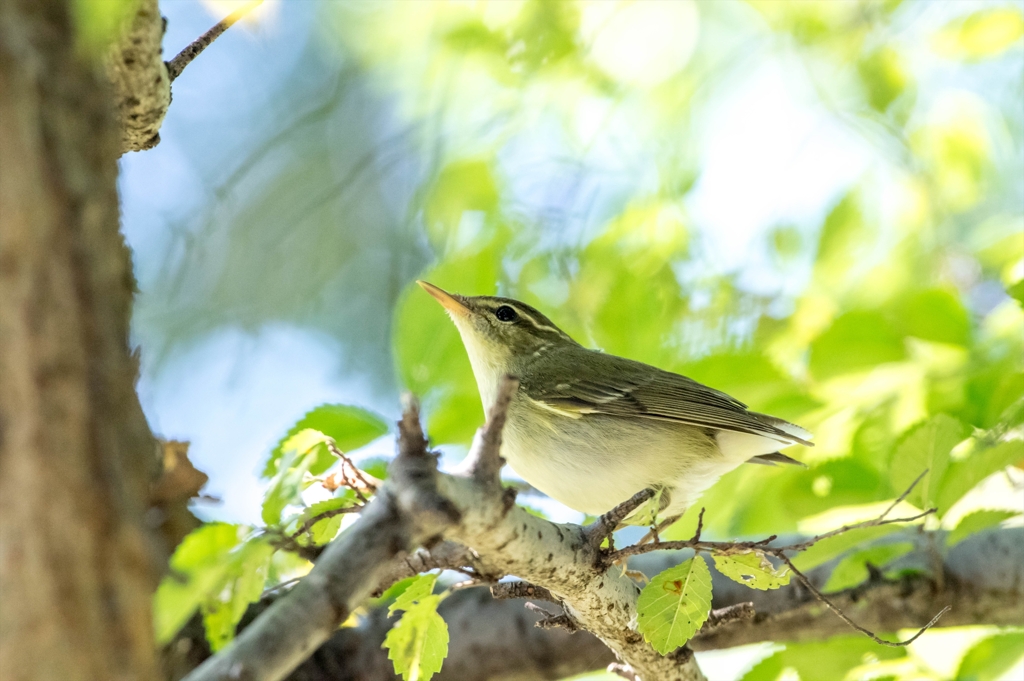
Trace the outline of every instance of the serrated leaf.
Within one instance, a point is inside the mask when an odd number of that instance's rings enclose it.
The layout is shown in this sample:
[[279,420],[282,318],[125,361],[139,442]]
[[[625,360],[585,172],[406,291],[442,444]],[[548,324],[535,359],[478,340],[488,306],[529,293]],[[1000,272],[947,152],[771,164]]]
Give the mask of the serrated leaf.
[[788,584],[791,576],[788,566],[776,568],[761,551],[751,550],[746,552],[723,555],[713,554],[716,569],[725,576],[739,583],[754,589],[763,590],[775,589]]
[[421,602],[429,598],[432,594],[438,575],[433,573],[428,573],[413,577],[402,591],[396,595],[396,600],[389,607],[389,615],[396,611],[411,609],[416,603]]
[[301,490],[304,477],[318,457],[323,445],[329,438],[319,431],[307,428],[299,431],[282,442],[283,455],[278,463],[278,469],[272,480],[264,498],[262,509],[262,519],[268,526],[280,524],[283,509],[289,505],[301,502]]
[[659,654],[665,655],[683,645],[697,632],[707,619],[711,606],[712,587],[709,569],[701,555],[696,556],[655,576],[640,594],[637,603],[637,629]]
[[401,675],[405,681],[426,681],[439,671],[448,652],[449,635],[447,625],[436,611],[442,597],[432,595],[423,598],[409,608],[395,626],[388,633],[382,646],[388,650],[388,657],[392,660],[396,673]]
[[230,565],[225,583],[218,593],[214,593],[202,603],[203,622],[207,640],[214,652],[221,649],[234,638],[235,629],[250,604],[258,600],[263,592],[270,560],[276,549],[261,538],[247,542],[230,557]]
[[997,681],[1005,677],[1006,673],[1024,657],[1024,632],[1017,631],[996,634],[980,641],[970,648],[961,661],[955,681]]
[[154,598],[154,625],[157,642],[162,645],[170,641],[206,598],[222,584],[231,567],[229,553],[243,540],[240,526],[223,523],[207,523],[189,534],[178,546],[170,562],[170,573],[161,581]]
[[856,552],[844,558],[834,569],[823,589],[827,592],[839,591],[859,585],[869,577],[869,572],[867,564],[881,568],[912,551],[914,546],[913,542],[899,542],[870,548]]
[[820,541],[794,557],[792,561],[799,571],[805,572],[829,561],[860,545],[868,543],[900,529],[896,524],[860,528],[848,531]]
[[900,440],[894,452],[890,466],[892,485],[900,493],[927,469],[926,473],[907,498],[908,502],[922,509],[929,508],[936,504],[941,482],[948,466],[950,451],[967,436],[965,425],[947,414],[938,414],[907,431]]
[[[387,432],[388,428],[386,421],[377,414],[358,407],[336,404],[323,404],[309,411],[293,426],[272,451],[262,473],[264,478],[272,478],[278,471],[281,458],[293,438],[304,430],[311,430],[321,433],[334,441],[338,448],[345,452],[352,451],[367,444]],[[336,460],[327,449],[318,452],[318,457],[310,466],[310,471],[317,476],[332,466]]]
[[943,476],[936,503],[940,517],[946,513],[956,502],[987,477],[1019,461],[1024,458],[1024,440],[1004,441],[991,447],[973,453],[964,459],[953,462]]
[[[355,504],[356,498],[354,493],[350,490],[346,490],[338,496],[315,503],[296,516],[285,524],[293,534],[311,520],[326,513],[351,507]],[[318,520],[310,527],[308,537],[314,545],[322,545],[332,540],[339,530],[343,518],[341,513]]]
[[1010,518],[1020,515],[1018,511],[1004,510],[978,510],[967,514],[960,520],[955,528],[946,537],[946,547],[950,548],[972,535],[997,525]]

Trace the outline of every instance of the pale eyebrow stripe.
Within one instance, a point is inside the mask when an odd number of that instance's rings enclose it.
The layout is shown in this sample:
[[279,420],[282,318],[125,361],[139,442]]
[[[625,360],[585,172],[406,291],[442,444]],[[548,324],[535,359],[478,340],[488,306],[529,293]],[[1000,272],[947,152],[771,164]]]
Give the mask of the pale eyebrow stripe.
[[560,337],[569,340],[573,340],[567,334],[556,327],[540,323],[527,311],[518,305],[511,303],[493,301],[493,300],[480,301],[492,312],[504,305],[508,305],[514,308],[519,315],[525,318],[537,329],[553,332]]

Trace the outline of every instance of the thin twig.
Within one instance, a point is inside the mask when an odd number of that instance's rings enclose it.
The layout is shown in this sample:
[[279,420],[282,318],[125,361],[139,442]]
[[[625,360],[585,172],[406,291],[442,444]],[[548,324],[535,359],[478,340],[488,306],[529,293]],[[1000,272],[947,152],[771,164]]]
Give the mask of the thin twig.
[[603,559],[609,564],[620,561],[627,557],[659,550],[674,550],[687,549],[727,555],[734,553],[756,550],[779,559],[785,563],[800,583],[818,600],[823,603],[846,623],[879,644],[894,647],[906,646],[935,624],[944,613],[949,610],[948,606],[941,611],[912,637],[906,641],[892,642],[880,638],[873,632],[857,624],[810,582],[806,575],[796,568],[786,552],[797,552],[804,551],[822,540],[858,529],[914,521],[936,512],[933,508],[911,517],[888,519],[888,514],[907,497],[925,475],[927,468],[887,509],[874,519],[844,526],[835,530],[818,535],[800,543],[779,547],[768,546],[776,539],[775,535],[758,541],[732,542],[702,541],[700,537],[703,526],[703,508],[698,518],[698,528],[691,540],[646,544],[636,544],[607,554]]
[[[767,547],[777,537],[774,535],[758,541],[748,542],[712,542],[700,541],[699,532],[690,540],[663,542],[658,544],[634,545],[616,551],[608,556],[608,560],[614,562],[630,556],[661,550],[675,550],[688,549],[719,552],[727,554],[747,551],[754,549],[765,551],[773,555],[787,551],[795,552],[804,551],[822,540],[854,530],[891,524],[910,522],[935,513],[937,509],[932,508],[914,516],[890,519],[886,517],[901,501],[905,499],[924,476],[923,472],[883,513],[873,519],[849,525],[845,525],[837,529],[817,535],[802,542],[782,547]],[[699,529],[702,528],[702,513],[699,522]]]
[[358,468],[355,464],[337,445],[333,439],[327,439],[326,444],[328,450],[342,462],[341,478],[343,485],[354,491],[364,504],[367,500],[364,494],[371,494],[377,491],[383,482]]
[[230,14],[185,48],[166,64],[169,79],[172,83],[183,71],[187,65],[229,28],[243,17],[261,4],[263,0],[253,0]]
[[658,523],[652,526],[648,533],[641,538],[636,544],[646,544],[652,541],[655,544],[660,544],[661,542],[659,533],[677,521],[682,516],[678,514],[665,519]]
[[772,553],[783,561],[802,585],[819,601],[825,605],[841,619],[853,628],[867,636],[880,645],[891,647],[904,647],[913,642],[936,623],[951,607],[945,607],[911,637],[903,641],[892,642],[880,638],[873,632],[856,623],[810,582],[809,578],[796,568],[790,558],[780,553],[776,554]]
[[304,534],[310,531],[315,524],[322,520],[328,519],[343,514],[360,512],[364,509],[364,505],[355,505],[346,507],[330,509],[307,519],[295,532],[290,535],[291,539],[297,539]]
[[486,422],[479,434],[480,440],[476,460],[472,462],[474,478],[488,484],[500,484],[500,471],[505,462],[500,453],[502,434],[511,402],[519,386],[518,378],[506,375],[500,384],[493,404],[489,410]]

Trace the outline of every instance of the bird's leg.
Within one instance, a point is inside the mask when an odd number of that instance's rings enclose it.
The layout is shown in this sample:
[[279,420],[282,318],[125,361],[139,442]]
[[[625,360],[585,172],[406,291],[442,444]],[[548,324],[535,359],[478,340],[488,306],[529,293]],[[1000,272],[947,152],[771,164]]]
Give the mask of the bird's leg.
[[642,545],[648,543],[653,540],[656,543],[660,542],[659,533],[677,521],[681,517],[681,513],[665,519],[652,525],[650,531],[636,543],[638,545]]

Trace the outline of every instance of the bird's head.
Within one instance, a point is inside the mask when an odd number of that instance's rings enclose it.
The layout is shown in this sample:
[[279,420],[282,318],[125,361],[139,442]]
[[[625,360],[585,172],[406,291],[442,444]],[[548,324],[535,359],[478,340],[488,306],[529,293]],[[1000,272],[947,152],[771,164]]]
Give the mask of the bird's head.
[[532,357],[558,346],[577,343],[540,312],[531,306],[513,299],[489,296],[463,296],[449,293],[434,285],[424,281],[416,282],[443,306],[459,331],[483,394],[485,381],[497,381],[505,373],[514,373],[522,363]]

